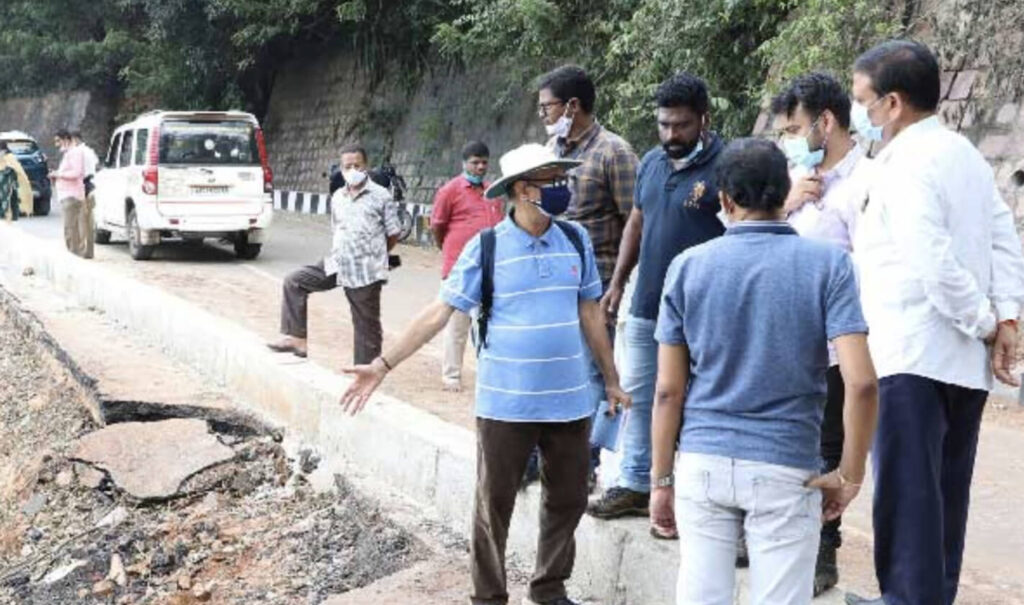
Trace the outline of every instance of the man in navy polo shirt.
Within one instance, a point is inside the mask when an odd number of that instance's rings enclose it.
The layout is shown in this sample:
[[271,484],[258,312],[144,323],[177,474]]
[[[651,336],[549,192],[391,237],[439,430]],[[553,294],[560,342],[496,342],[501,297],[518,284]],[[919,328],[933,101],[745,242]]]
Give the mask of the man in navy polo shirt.
[[[577,160],[560,159],[541,145],[529,143],[501,157],[502,178],[488,188],[485,198],[507,195],[515,208],[494,230],[493,286],[485,346],[480,351],[476,390],[477,442],[477,482],[471,550],[474,605],[505,605],[508,601],[504,563],[506,540],[516,495],[532,449],[539,448],[541,460],[541,515],[536,568],[529,585],[529,600],[542,605],[573,605],[564,589],[575,560],[574,532],[587,503],[590,424],[594,406],[589,391],[589,368],[584,355],[584,337],[603,373],[608,401],[615,406],[630,406],[630,398],[620,389],[604,318],[600,308],[601,283],[590,238],[577,223],[554,224],[551,217],[565,212],[570,197],[564,170],[579,165]],[[468,313],[480,306],[483,296],[480,234],[467,244],[443,286],[439,300],[424,310],[392,349],[369,364],[345,370],[356,377],[340,401],[346,410],[358,413],[388,372],[442,331],[454,311]]]
[[[657,368],[658,344],[654,337],[660,297],[669,263],[678,253],[721,235],[725,229],[716,216],[720,209],[713,170],[724,143],[718,135],[710,131],[709,97],[704,80],[681,71],[662,83],[656,94],[658,130],[662,145],[649,151],[640,163],[635,191],[635,203],[627,223],[614,274],[601,304],[610,319],[616,316],[625,285],[639,259],[634,294],[624,332],[625,358],[623,385],[633,398],[634,404],[625,432],[619,482],[590,505],[587,512],[597,518],[608,519],[626,516],[647,516],[650,487],[651,443],[651,413]],[[664,534],[652,525],[652,536],[673,539],[675,534]]]

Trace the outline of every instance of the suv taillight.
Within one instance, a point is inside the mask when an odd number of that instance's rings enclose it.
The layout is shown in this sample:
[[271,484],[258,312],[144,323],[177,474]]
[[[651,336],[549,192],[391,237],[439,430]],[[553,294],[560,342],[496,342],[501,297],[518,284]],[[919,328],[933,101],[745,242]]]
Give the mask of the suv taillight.
[[265,140],[262,129],[256,129],[256,136],[259,156],[264,178],[264,193],[272,193],[273,189],[273,175],[269,163],[266,147]]
[[142,188],[143,192],[149,195],[156,195],[158,191],[158,169],[154,166],[148,166],[143,169],[143,179]]
[[151,129],[149,136],[147,155],[147,164],[143,169],[142,175],[143,179],[142,188],[143,192],[149,195],[156,195],[158,192],[158,180],[159,138],[160,134],[158,125]]

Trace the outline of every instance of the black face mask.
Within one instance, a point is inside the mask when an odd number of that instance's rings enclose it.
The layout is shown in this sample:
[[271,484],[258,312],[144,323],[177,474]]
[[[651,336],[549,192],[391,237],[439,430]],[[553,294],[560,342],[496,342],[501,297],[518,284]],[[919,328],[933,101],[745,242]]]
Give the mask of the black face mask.
[[672,141],[663,144],[662,146],[669,158],[676,160],[687,157],[694,149],[700,139],[698,138],[688,143],[683,143]]

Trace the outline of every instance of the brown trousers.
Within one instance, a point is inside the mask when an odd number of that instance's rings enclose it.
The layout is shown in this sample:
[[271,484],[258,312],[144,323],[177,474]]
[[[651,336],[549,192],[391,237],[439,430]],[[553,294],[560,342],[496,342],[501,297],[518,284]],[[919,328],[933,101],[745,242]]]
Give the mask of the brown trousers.
[[506,422],[477,418],[477,477],[471,547],[472,599],[473,605],[506,605],[509,597],[506,583],[505,554],[508,531],[517,493],[531,452],[539,447],[542,493],[537,557],[529,588],[529,598],[540,603],[566,596],[565,583],[571,575],[575,558],[575,530],[587,504],[588,488],[590,418],[565,423],[547,422]]
[[[303,267],[289,274],[284,280],[281,319],[281,333],[305,340],[307,336],[308,298],[311,293],[333,290],[338,287],[336,274],[326,275],[322,261],[316,264]],[[358,288],[345,288],[345,293],[350,305],[353,327],[353,341],[354,363],[359,364],[368,364],[381,354],[382,342],[382,329],[380,317],[380,300],[383,281]]]
[[94,235],[93,212],[95,204],[94,196],[90,194],[85,200],[69,197],[61,200],[63,216],[64,235],[67,249],[74,254],[83,258],[90,259],[94,257]]

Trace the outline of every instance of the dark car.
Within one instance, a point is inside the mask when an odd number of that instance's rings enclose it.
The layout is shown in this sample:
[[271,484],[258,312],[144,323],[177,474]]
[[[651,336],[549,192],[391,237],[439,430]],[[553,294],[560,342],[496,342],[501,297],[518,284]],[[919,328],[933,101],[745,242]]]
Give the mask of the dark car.
[[14,131],[0,133],[0,139],[7,143],[10,152],[14,154],[25,171],[31,183],[33,194],[33,214],[39,216],[45,216],[50,212],[51,190],[51,184],[48,178],[49,169],[46,155],[40,148],[35,139],[26,133]]

